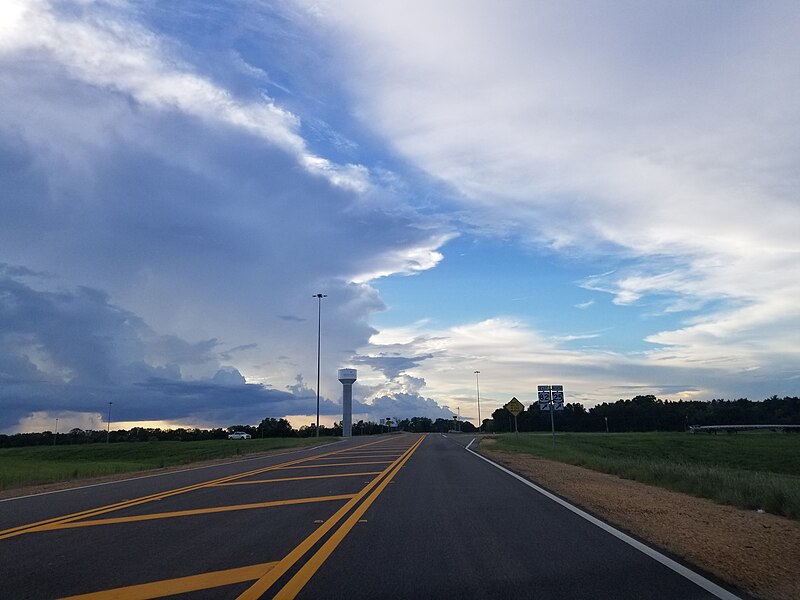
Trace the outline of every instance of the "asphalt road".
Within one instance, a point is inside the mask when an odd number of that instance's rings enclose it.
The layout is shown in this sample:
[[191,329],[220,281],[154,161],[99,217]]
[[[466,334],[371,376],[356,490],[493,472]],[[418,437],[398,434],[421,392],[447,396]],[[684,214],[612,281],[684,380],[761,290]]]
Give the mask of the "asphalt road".
[[735,598],[732,594],[666,558],[601,527],[465,449],[471,437],[401,434],[376,438],[355,438],[335,445],[105,485],[0,502],[0,598],[96,598],[381,598],[692,599]]

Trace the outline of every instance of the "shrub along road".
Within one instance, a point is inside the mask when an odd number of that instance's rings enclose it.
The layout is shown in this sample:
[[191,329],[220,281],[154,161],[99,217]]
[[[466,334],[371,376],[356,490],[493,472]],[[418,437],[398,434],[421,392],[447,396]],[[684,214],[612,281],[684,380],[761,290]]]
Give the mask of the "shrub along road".
[[718,586],[645,548],[639,549],[466,450],[462,440],[434,434],[423,436],[409,434],[353,439],[327,447],[4,502],[0,503],[0,595],[4,598],[157,598],[175,594],[209,598],[492,598],[605,598],[696,599],[736,597]]

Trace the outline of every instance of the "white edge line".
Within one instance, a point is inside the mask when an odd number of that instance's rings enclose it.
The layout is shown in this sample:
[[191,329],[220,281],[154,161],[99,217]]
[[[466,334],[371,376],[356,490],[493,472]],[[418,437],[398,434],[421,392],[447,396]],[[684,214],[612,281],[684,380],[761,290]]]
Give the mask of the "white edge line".
[[[33,494],[2,499],[0,499],[0,503],[31,498],[35,497],[67,492],[114,484],[122,483],[192,471],[229,465],[247,461],[268,458],[267,456],[253,456],[222,463],[217,463],[210,465],[204,465],[182,469],[144,475],[123,479],[55,490]],[[324,447],[328,447],[346,441],[340,440],[329,444],[293,450],[276,454],[269,455],[269,457],[283,456]]]
[[517,474],[474,451],[467,446],[466,450],[528,486],[541,494],[566,508],[581,517],[660,563],[722,600],[742,600],[741,598],[661,553],[626,534],[575,506]]

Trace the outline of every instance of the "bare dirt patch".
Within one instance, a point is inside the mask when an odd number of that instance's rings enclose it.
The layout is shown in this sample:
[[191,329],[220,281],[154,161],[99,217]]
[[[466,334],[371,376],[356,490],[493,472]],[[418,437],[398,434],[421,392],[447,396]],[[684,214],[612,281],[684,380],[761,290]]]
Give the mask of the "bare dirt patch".
[[531,455],[492,451],[493,439],[483,439],[480,444],[480,453],[614,525],[678,556],[750,595],[767,600],[800,600],[800,523],[783,517],[721,505],[706,499],[698,498],[575,466],[546,460]]

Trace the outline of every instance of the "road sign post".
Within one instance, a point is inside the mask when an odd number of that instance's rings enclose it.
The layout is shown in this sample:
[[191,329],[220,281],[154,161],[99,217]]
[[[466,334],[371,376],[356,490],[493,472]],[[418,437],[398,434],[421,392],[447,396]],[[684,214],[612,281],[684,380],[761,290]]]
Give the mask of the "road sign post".
[[514,397],[503,407],[514,416],[514,425],[515,433],[518,433],[517,419],[517,415],[524,410],[524,406]]
[[549,409],[551,421],[552,445],[555,449],[554,411],[559,410],[564,410],[564,398],[562,385],[538,385],[538,392],[539,406],[540,410],[545,410]]

